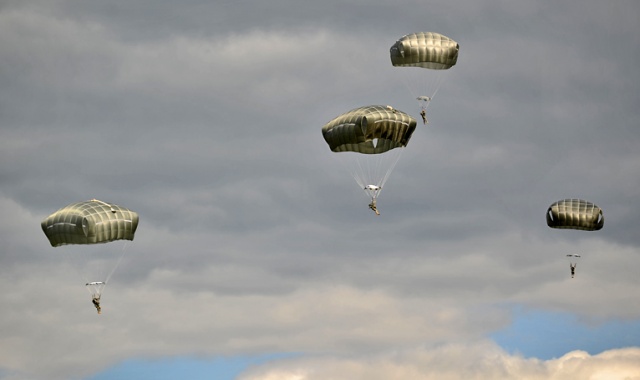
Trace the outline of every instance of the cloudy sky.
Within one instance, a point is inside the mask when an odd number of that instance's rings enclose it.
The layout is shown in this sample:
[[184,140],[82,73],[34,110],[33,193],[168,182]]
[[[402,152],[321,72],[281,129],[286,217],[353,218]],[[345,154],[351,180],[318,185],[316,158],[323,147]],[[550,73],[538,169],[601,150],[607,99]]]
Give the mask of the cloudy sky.
[[[593,378],[620,379],[640,374],[640,237],[638,229],[640,174],[640,77],[636,71],[640,57],[640,5],[635,1],[570,0],[556,4],[526,1],[481,0],[320,1],[0,0],[0,298],[0,379],[215,379],[259,380],[527,378],[536,379]],[[369,104],[388,104],[420,118],[410,85],[389,62],[389,48],[400,36],[419,31],[436,31],[460,43],[459,63],[449,71],[429,109],[429,125],[420,123],[378,201],[381,217],[370,212],[366,197],[324,142],[319,129],[338,114]],[[141,221],[134,241],[87,248],[50,246],[40,227],[40,220],[65,205],[93,197],[138,211]],[[590,200],[604,209],[605,227],[598,233],[548,229],[544,215],[551,202],[573,197]],[[103,315],[97,315],[83,286],[90,270],[115,266],[122,251],[124,255],[103,296]],[[568,253],[583,255],[572,280],[566,258]]]

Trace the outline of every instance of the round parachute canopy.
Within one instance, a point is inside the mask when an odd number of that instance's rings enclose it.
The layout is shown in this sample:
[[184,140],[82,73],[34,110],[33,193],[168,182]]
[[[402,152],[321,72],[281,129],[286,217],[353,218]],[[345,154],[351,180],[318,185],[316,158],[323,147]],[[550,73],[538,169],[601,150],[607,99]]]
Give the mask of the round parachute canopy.
[[552,228],[594,231],[602,229],[604,222],[604,218],[602,209],[590,202],[580,199],[565,199],[553,203],[548,209],[546,217],[547,225]]
[[378,105],[371,105],[354,109],[335,118],[322,127],[323,137],[333,152],[355,152],[365,154],[380,154],[399,147],[406,147],[416,127],[416,121],[413,117],[390,106]]
[[406,35],[395,42],[390,49],[390,57],[393,66],[408,67],[418,67],[436,70],[445,70],[450,68],[456,64],[459,50],[459,44],[455,41],[445,36],[438,33],[428,32],[419,32]]
[[123,207],[94,199],[89,201],[74,203],[60,209],[43,220],[41,226],[51,245],[55,247],[72,244],[91,244],[106,243],[117,240],[133,240],[138,224],[139,218],[137,213]]

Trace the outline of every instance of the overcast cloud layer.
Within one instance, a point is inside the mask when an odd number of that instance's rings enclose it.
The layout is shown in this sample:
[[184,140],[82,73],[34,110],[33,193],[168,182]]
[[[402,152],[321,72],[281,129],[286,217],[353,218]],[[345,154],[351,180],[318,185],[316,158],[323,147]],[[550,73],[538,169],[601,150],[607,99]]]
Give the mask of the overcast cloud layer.
[[[294,358],[272,362],[243,374],[242,380],[485,378],[622,378],[639,374],[640,331],[631,331],[637,342],[629,349],[610,342],[611,350],[601,353],[574,351],[550,360],[523,357],[499,348],[486,337],[511,325],[513,308],[570,313],[590,327],[609,321],[640,321],[638,297],[640,159],[638,45],[640,6],[634,1],[574,1],[545,5],[521,1],[328,1],[303,3],[292,1],[98,1],[0,1],[0,242],[0,379],[63,379],[87,377],[127,359],[193,355],[203,357],[297,352]],[[377,218],[367,207],[368,200],[323,141],[319,128],[340,113],[368,104],[389,104],[418,118],[417,105],[389,61],[388,50],[399,36],[417,31],[438,31],[460,42],[460,57],[429,108],[429,125],[419,125],[377,204],[383,214]],[[38,224],[61,206],[93,198],[120,204],[141,214],[135,241],[88,248],[51,248]],[[605,227],[597,232],[551,230],[543,217],[551,202],[574,197],[590,200],[604,209]],[[124,248],[127,253],[103,296],[103,315],[97,316],[83,287],[83,275],[97,255],[116,257]],[[570,279],[566,253],[581,253],[577,276]]]

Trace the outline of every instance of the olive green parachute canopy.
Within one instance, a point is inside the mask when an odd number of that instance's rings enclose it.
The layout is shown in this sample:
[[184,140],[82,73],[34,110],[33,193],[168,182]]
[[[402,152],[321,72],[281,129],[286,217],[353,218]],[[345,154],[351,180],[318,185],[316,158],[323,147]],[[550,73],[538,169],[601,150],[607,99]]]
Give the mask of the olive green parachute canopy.
[[356,152],[366,154],[380,154],[395,148],[406,146],[416,127],[416,120],[407,114],[389,106],[377,105],[371,105],[354,109],[335,118],[322,127],[322,133],[331,150],[335,152]]
[[420,32],[402,36],[390,49],[390,57],[393,66],[410,67],[419,67],[428,69],[441,70],[448,69],[455,65],[457,61],[459,48],[459,44],[455,41],[441,34],[430,32]]
[[41,226],[50,243],[54,247],[70,244],[90,244],[105,243],[117,240],[133,240],[138,224],[139,218],[137,213],[123,207],[94,199],[89,201],[74,203],[60,209],[43,220]]
[[546,217],[548,226],[552,228],[569,229],[593,231],[599,230],[603,227],[604,221],[603,213],[601,209],[593,203],[579,199],[565,199],[553,203],[548,209]]

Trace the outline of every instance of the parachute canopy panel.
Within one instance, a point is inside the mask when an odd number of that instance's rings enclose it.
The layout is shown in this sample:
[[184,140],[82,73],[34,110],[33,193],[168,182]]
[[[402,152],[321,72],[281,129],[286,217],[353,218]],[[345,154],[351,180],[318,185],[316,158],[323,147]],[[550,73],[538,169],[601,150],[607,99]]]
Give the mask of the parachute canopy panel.
[[459,44],[455,41],[445,36],[438,33],[428,32],[419,32],[404,36],[394,43],[390,49],[390,57],[393,66],[408,67],[418,67],[436,70],[445,70],[450,68],[456,64],[459,50]]
[[137,213],[123,207],[94,199],[89,201],[74,203],[60,209],[43,220],[41,226],[50,243],[54,247],[71,244],[90,244],[105,243],[117,240],[133,240],[138,224],[139,218]]
[[405,147],[416,127],[416,120],[407,114],[389,106],[379,105],[371,105],[354,109],[335,118],[322,127],[323,137],[333,152],[356,152],[364,154],[379,154],[400,147]]
[[602,210],[594,204],[585,200],[579,199],[565,199],[553,203],[548,209],[546,217],[548,226],[552,228],[581,230],[592,231],[599,230],[603,227],[604,219]]

